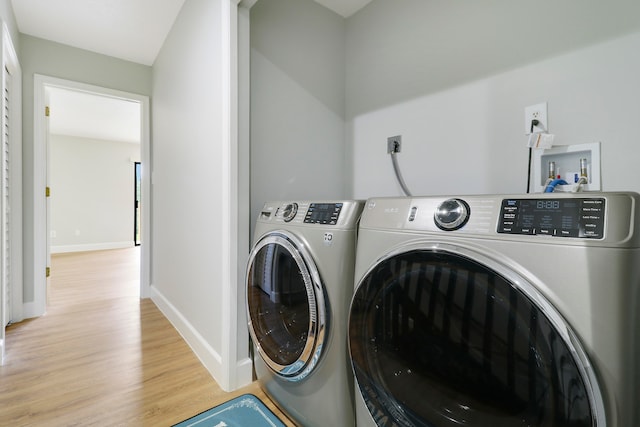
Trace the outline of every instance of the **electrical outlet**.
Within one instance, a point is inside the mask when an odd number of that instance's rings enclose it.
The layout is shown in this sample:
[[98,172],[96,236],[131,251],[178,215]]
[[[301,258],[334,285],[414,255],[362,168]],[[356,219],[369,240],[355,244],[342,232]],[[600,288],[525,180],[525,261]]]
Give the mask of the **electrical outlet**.
[[401,139],[402,139],[401,135],[397,135],[397,136],[388,137],[387,140],[387,153],[399,153],[401,150]]
[[547,103],[545,102],[530,106],[525,108],[525,135],[530,135],[532,132],[532,120],[538,120],[539,124],[533,128],[533,132],[548,132],[549,130],[548,126]]

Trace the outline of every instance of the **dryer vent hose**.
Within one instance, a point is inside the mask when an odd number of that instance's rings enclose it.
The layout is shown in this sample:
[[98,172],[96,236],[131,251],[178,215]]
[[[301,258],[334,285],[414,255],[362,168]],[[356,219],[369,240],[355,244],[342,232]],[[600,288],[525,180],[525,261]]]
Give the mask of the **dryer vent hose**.
[[394,149],[390,154],[391,156],[393,166],[396,178],[406,196],[412,196],[405,183],[400,170],[396,156],[397,154]]

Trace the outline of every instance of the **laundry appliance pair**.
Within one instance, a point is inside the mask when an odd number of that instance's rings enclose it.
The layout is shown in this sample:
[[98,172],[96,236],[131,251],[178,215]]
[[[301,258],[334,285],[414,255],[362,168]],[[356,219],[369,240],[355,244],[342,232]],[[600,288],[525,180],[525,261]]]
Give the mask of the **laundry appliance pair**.
[[267,202],[258,218],[247,278],[250,332],[258,354],[254,361],[259,382],[276,403],[300,425],[377,426],[551,426],[628,427],[640,425],[640,233],[639,195],[632,193],[555,193],[547,194],[436,197],[373,198],[363,202]]

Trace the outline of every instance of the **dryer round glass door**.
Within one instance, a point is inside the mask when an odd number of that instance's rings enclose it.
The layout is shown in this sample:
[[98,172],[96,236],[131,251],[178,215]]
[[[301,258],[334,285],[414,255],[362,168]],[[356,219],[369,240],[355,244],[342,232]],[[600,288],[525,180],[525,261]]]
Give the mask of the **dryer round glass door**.
[[360,393],[372,417],[378,425],[423,426],[486,426],[497,427],[530,426],[600,427],[606,424],[601,394],[587,357],[575,335],[554,307],[523,277],[475,250],[441,244],[410,246],[387,256],[370,269],[357,286],[351,306],[348,336],[352,366]]
[[299,381],[305,378],[313,369],[321,356],[327,320],[324,290],[317,268],[301,241],[291,235],[275,232],[264,236],[254,247],[249,258],[247,277],[247,310],[249,318],[249,331],[260,355],[269,368],[280,377],[292,381]]

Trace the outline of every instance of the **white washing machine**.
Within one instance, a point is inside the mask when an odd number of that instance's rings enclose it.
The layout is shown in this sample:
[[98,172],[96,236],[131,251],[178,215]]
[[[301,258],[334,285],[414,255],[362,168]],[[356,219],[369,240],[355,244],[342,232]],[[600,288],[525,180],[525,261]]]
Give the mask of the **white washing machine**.
[[357,228],[363,205],[362,201],[336,201],[300,202],[270,202],[265,204],[256,223],[254,245],[249,257],[247,276],[247,308],[250,334],[256,349],[254,364],[258,380],[264,390],[285,413],[302,426],[354,426],[353,391],[353,378],[350,371],[346,341],[346,330],[349,305],[353,292],[353,278]]
[[639,195],[635,193],[577,193],[453,197],[385,198],[368,200],[361,219],[356,256],[354,297],[351,304],[348,332],[349,351],[355,380],[356,426],[477,426],[486,427],[543,426],[640,427],[640,244]]

